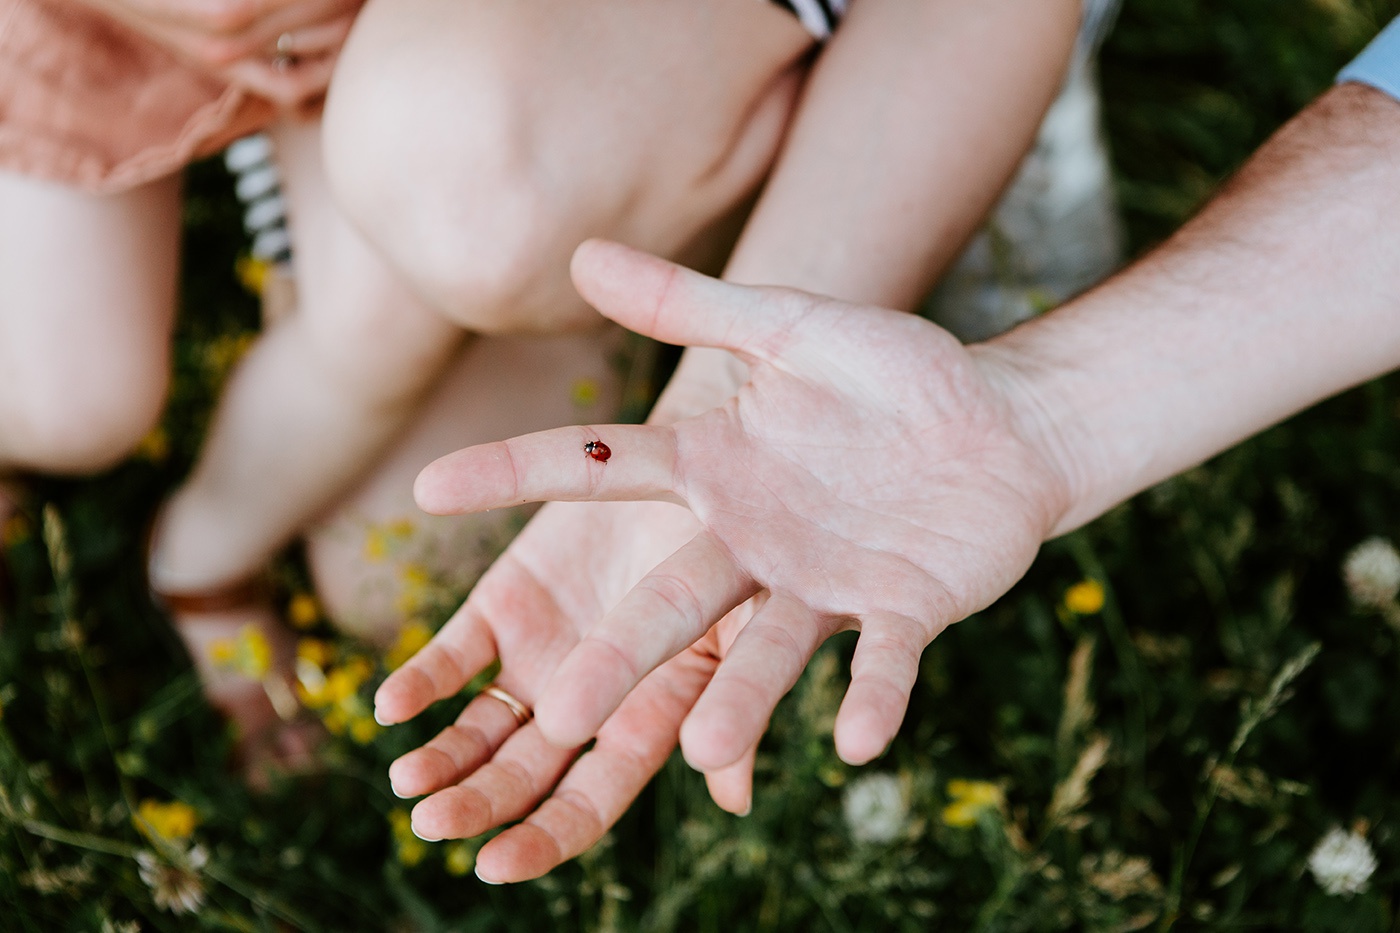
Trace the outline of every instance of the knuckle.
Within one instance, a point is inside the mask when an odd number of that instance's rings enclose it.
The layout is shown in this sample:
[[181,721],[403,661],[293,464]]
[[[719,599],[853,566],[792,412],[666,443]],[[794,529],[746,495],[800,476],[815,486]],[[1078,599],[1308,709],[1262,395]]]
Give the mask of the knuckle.
[[674,615],[689,623],[700,623],[702,614],[698,599],[689,585],[682,579],[673,575],[656,574],[644,581],[645,592],[671,610]]
[[[587,827],[587,835],[601,837],[606,828],[604,820],[592,800],[578,790],[568,789],[556,793],[552,798],[558,805],[571,811],[582,819],[582,824]],[[553,834],[549,833],[562,853],[564,847]]]
[[200,41],[192,52],[196,58],[208,66],[217,67],[226,67],[234,64],[251,53],[245,43],[222,37],[211,37]]
[[772,625],[759,627],[754,630],[753,637],[770,649],[777,652],[786,659],[800,663],[802,659],[802,648],[795,636],[785,627]]
[[229,34],[238,32],[250,26],[257,16],[258,8],[257,0],[204,0],[202,8],[202,20],[207,29],[216,33]]

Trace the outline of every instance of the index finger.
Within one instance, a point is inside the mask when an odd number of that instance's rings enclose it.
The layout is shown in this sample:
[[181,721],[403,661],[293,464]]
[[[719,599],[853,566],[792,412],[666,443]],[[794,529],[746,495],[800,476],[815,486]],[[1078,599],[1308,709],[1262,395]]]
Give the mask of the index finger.
[[419,507],[431,514],[461,514],[540,501],[570,501],[657,500],[683,504],[676,482],[677,447],[674,430],[667,426],[608,425],[559,428],[463,449],[429,464],[415,481],[414,494]]

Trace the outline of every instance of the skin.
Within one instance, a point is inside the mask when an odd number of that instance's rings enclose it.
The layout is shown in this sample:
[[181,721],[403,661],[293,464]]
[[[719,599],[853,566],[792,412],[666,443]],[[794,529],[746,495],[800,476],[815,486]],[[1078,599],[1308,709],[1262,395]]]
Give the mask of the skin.
[[[1007,3],[857,4],[814,70],[782,155],[725,274],[736,280],[805,284],[862,299],[912,307],[940,266],[949,262],[1012,172],[1052,96],[1074,37],[1078,5]],[[596,745],[574,763],[573,746],[590,736],[549,714],[518,730],[505,705],[486,697],[468,704],[455,725],[390,769],[395,791],[407,797],[437,791],[414,810],[414,830],[429,839],[472,835],[505,821],[529,817],[484,847],[477,866],[484,879],[517,880],[538,875],[589,847],[617,819],[674,747],[682,721],[749,612],[759,607],[756,600],[642,682],[598,732]],[[431,647],[382,687],[376,709],[383,722],[401,722],[434,700],[453,695],[479,669],[499,655],[503,667],[498,683],[528,704],[539,700],[556,667],[657,561],[692,538],[699,527],[685,509],[672,504],[639,502],[622,508],[585,504],[547,506],[498,561]],[[650,420],[658,425],[713,406],[733,392],[745,366],[726,351],[689,353]],[[717,801],[737,813],[749,808],[753,743],[749,740],[729,765],[707,774]],[[581,434],[569,449],[598,470],[609,470],[628,453],[616,444],[606,465],[586,457]],[[954,99],[927,96],[925,89],[955,82],[972,90]],[[730,578],[714,582],[739,601],[752,594]],[[777,602],[761,611],[777,619],[785,609]]]
[[[858,623],[863,631],[836,731],[836,747],[847,760],[865,760],[897,726],[921,650],[937,631],[1000,595],[1023,571],[1041,542],[1087,522],[1114,504],[1329,395],[1400,366],[1400,230],[1392,222],[1400,195],[1400,103],[1365,86],[1345,85],[1329,92],[1276,135],[1205,211],[1158,251],[1084,297],[1005,336],[966,349],[927,321],[796,292],[728,286],[612,244],[584,244],[574,262],[579,289],[609,317],[658,339],[730,349],[746,359],[750,379],[725,405],[669,426],[569,428],[459,452],[427,468],[417,484],[420,502],[433,511],[472,510],[525,499],[657,499],[686,503],[701,530],[588,631],[538,702],[541,719],[505,742],[542,741],[528,733],[585,731],[602,716],[597,745],[578,764],[603,754],[627,730],[635,741],[615,767],[566,776],[552,802],[481,850],[481,874],[496,881],[528,877],[587,822],[611,817],[644,762],[654,761],[674,710],[705,675],[700,662],[733,630],[732,614],[694,646],[676,648],[758,588],[770,599],[739,634],[686,720],[682,738],[690,758],[720,765],[760,731],[773,704],[829,630]],[[491,653],[481,631],[455,621],[421,656],[384,685],[379,699],[392,718]],[[473,791],[488,825],[522,814],[520,789],[550,780],[523,760]],[[596,436],[615,451],[605,468],[582,457],[580,444]],[[576,656],[598,662],[587,686],[566,676]]]
[[[522,49],[568,38],[568,18],[586,15],[575,5],[559,10],[557,23],[532,6],[395,1],[367,6],[348,45],[327,110],[324,139],[318,123],[281,128],[277,138],[297,247],[298,313],[267,332],[240,365],[222,399],[196,469],[165,507],[150,573],[159,588],[181,592],[208,590],[257,575],[270,559],[360,483],[417,418],[439,381],[473,334],[591,329],[601,349],[603,321],[577,299],[556,301],[573,247],[590,230],[625,236],[658,252],[671,252],[758,184],[785,122],[785,111],[743,123],[751,108],[790,101],[795,85],[785,77],[807,41],[789,21],[747,0],[727,0],[725,25],[735,32],[756,9],[768,29],[744,40],[758,60],[715,97],[689,93],[713,60],[693,53],[677,65],[677,86],[622,87],[636,96],[633,112],[602,91],[581,101],[568,65],[630,75],[656,63],[646,58],[626,3],[611,11],[614,31],[596,45],[567,42],[553,71],[518,56]],[[398,230],[389,218],[356,213],[357,200],[385,186],[354,183],[355,197],[344,197],[346,160],[383,140],[369,130],[376,107],[360,95],[379,95],[403,68],[418,68],[426,61],[453,72],[429,74],[438,110],[388,138],[397,147],[394,173],[415,183],[414,197],[390,189],[392,206],[472,207],[449,231]],[[537,228],[571,233],[563,239],[519,247],[509,230],[520,214],[513,199],[484,200],[536,167],[507,144],[515,132],[533,137],[554,162],[542,176],[556,187]],[[470,230],[475,244],[452,264],[473,271],[466,293],[448,309],[383,240],[420,258],[461,228]],[[643,133],[647,114],[672,112],[680,98],[695,125],[674,136]],[[641,25],[669,34],[685,34],[693,12],[647,4],[656,20]],[[444,159],[468,179],[440,180],[414,164],[415,154]],[[758,150],[713,152],[710,137],[747,140],[754,123]],[[477,394],[473,406],[515,405],[506,385],[499,394]],[[468,36],[480,53],[445,47],[445,37]],[[394,113],[424,104],[423,94],[405,92]],[[494,122],[469,108],[485,99],[500,109]],[[641,171],[648,165],[676,166],[676,177]],[[420,138],[439,131],[465,135],[468,141]],[[417,31],[400,37],[398,16],[412,21]]]

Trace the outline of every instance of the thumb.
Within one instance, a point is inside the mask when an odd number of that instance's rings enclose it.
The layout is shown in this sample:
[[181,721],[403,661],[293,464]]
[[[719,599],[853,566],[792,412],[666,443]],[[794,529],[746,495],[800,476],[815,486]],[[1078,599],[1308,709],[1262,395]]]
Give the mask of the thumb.
[[651,255],[611,241],[592,239],[581,244],[572,256],[571,273],[578,292],[603,315],[636,332],[670,344],[720,348],[770,362],[791,339],[793,325],[815,303],[812,298],[794,290],[741,286],[723,282]]

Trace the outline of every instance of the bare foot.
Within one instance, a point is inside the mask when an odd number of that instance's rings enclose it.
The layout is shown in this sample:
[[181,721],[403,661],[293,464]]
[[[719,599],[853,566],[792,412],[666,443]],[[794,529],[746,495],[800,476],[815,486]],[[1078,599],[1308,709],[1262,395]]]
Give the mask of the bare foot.
[[211,705],[228,719],[236,734],[237,763],[251,787],[265,788],[274,775],[313,771],[323,730],[301,706],[294,692],[296,639],[266,598],[231,607],[207,607],[189,604],[187,595],[166,598],[172,621],[196,665],[205,695]]

